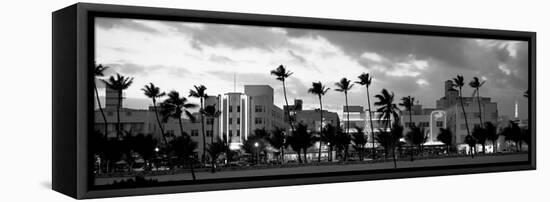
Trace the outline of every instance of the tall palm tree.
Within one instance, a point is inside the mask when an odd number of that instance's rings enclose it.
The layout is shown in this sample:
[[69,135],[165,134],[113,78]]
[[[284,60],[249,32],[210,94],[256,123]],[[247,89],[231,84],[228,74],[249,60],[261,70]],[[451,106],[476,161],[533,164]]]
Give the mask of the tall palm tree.
[[389,129],[392,116],[394,120],[398,120],[398,114],[399,110],[397,106],[393,103],[394,99],[394,92],[390,93],[385,89],[383,89],[380,94],[375,95],[375,97],[379,100],[373,104],[378,107],[377,112],[381,113],[380,114],[378,118],[386,120],[385,126],[386,132]]
[[369,114],[370,125],[372,137],[372,159],[374,159],[376,155],[375,153],[376,151],[375,145],[374,130],[372,116],[371,105],[370,101],[369,88],[371,84],[372,80],[372,77],[367,73],[363,73],[359,76],[358,77],[359,81],[356,81],[357,84],[365,86],[367,91],[367,98]]
[[275,76],[277,80],[281,81],[283,85],[283,91],[286,105],[288,110],[287,109],[287,114],[289,122],[289,124],[293,132],[295,130],[292,122],[292,118],[290,114],[290,110],[287,98],[286,91],[285,80],[293,74],[293,72],[287,70],[283,65],[279,65],[276,69],[272,70],[271,70],[270,74]]
[[204,108],[205,109],[200,112],[212,120],[211,129],[212,132],[211,137],[211,145],[214,141],[214,125],[215,119],[217,119],[220,115],[221,117],[221,111],[217,110],[215,104],[213,105],[209,105]]
[[[318,82],[314,82],[313,81],[312,86],[309,90],[308,88],[308,93],[314,94],[318,96],[319,101],[320,105],[320,124],[321,122],[320,129],[320,133],[322,133],[323,127],[323,113],[322,96],[323,96],[327,93],[330,88],[326,88],[320,81]],[[318,158],[318,162],[322,161],[321,160],[321,150],[322,142],[320,137],[319,139],[319,143]]]
[[[96,96],[98,107],[104,121],[104,134],[103,134],[105,138],[107,137],[108,129],[107,120],[104,112],[101,106],[100,97],[99,99],[99,94],[95,80],[94,79],[93,85]],[[104,71],[110,67],[106,66],[103,66],[100,64],[96,66],[94,70],[94,77],[96,78],[105,76],[104,75]]]
[[328,160],[332,162],[332,154],[334,146],[337,145],[337,138],[336,136],[337,132],[337,128],[330,124],[326,124],[328,125],[324,126],[323,131],[320,138],[322,141],[327,143],[329,152],[328,153]]
[[195,117],[187,110],[198,107],[193,103],[189,103],[185,97],[180,97],[180,94],[176,91],[172,91],[167,94],[168,98],[163,102],[161,104],[161,114],[165,122],[169,118],[173,118],[178,120],[179,125],[180,129],[181,136],[187,135],[183,128],[182,117],[184,113],[191,121],[195,121]]
[[[198,85],[200,86],[195,85],[194,88],[189,91],[189,97],[199,98],[200,102],[200,111],[204,110],[204,102],[207,97],[208,99],[208,95],[206,94],[206,90],[207,88],[203,85]],[[202,113],[200,114],[201,122],[202,135],[203,145],[203,151],[201,160],[203,164],[204,163],[206,162],[206,139],[204,123],[204,114]]]
[[485,82],[486,81],[480,81],[478,77],[473,77],[473,80],[469,83],[470,87],[474,88],[474,90],[472,96],[476,95],[478,104],[479,113],[480,127],[483,127],[483,122],[482,118],[483,112],[480,99],[480,95],[479,91],[480,87],[482,87]]
[[351,81],[344,77],[338,82],[334,84],[338,87],[334,91],[343,92],[345,96],[345,108],[347,112],[347,120],[346,133],[350,134],[349,133],[350,124],[349,113],[348,96],[348,91],[352,88],[354,84],[351,83]]
[[452,86],[453,90],[454,88],[458,88],[459,94],[459,99],[463,113],[465,124],[467,131],[467,136],[471,135],[470,134],[469,126],[468,123],[468,119],[464,106],[463,102],[462,89],[465,83],[464,84],[464,80],[463,76],[459,75],[456,76],[456,77],[452,79],[453,83]]
[[101,80],[105,83],[106,87],[110,88],[117,91],[118,97],[118,102],[116,110],[117,114],[117,123],[116,127],[117,133],[117,139],[118,137],[119,139],[122,134],[120,123],[120,110],[122,107],[122,101],[123,97],[122,95],[123,91],[127,89],[133,82],[133,78],[123,76],[117,73],[116,77],[112,76],[110,76],[108,80]]
[[159,87],[155,86],[153,83],[149,83],[151,84],[145,86],[142,90],[147,97],[151,99],[153,104],[153,108],[155,112],[155,116],[161,132],[161,135],[165,144],[165,146],[169,146],[165,135],[164,128],[159,117],[157,106],[157,99],[162,97],[166,95],[166,93],[161,91]]
[[412,108],[414,104],[415,98],[410,96],[407,96],[402,98],[402,102],[399,105],[404,107],[407,112],[408,110],[409,118],[409,128],[410,128],[414,127],[414,123],[412,121]]

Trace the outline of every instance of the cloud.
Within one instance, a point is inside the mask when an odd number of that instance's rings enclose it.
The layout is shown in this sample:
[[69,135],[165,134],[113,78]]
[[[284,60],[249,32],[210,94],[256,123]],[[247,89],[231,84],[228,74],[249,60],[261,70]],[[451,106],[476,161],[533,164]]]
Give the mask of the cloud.
[[156,29],[150,27],[142,23],[140,23],[144,21],[122,18],[113,18],[97,17],[99,18],[95,18],[95,24],[97,27],[109,30],[112,29],[124,29],[154,34],[159,33]]

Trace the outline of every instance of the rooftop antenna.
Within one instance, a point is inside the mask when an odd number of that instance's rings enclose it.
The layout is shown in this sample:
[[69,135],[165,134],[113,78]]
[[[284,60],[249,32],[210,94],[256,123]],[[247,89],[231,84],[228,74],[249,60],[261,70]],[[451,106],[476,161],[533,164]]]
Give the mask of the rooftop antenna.
[[517,119],[518,119],[518,104],[516,99],[515,101],[515,105],[514,118]]
[[234,72],[234,92],[236,92],[236,72]]

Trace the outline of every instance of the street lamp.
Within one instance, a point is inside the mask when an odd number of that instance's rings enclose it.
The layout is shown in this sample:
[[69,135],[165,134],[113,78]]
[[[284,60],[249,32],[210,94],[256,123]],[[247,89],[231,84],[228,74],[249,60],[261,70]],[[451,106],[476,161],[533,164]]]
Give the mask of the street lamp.
[[257,142],[255,142],[254,145],[256,152],[256,159],[258,165],[259,163],[259,151],[258,146],[259,148],[259,143]]

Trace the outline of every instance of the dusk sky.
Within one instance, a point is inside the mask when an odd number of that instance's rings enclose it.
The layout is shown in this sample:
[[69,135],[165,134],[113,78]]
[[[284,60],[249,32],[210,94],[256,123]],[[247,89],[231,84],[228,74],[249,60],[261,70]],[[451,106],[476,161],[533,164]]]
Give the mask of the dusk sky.
[[[242,92],[246,84],[267,84],[275,89],[275,104],[282,108],[284,100],[281,82],[269,74],[271,70],[282,64],[294,73],[287,82],[287,93],[290,104],[294,98],[304,100],[304,109],[319,108],[317,97],[306,92],[313,82],[320,81],[331,89],[323,99],[324,109],[341,113],[344,100],[343,93],[334,91],[336,83],[343,77],[354,80],[363,72],[370,73],[374,78],[370,91],[372,97],[384,88],[394,92],[398,103],[401,97],[411,95],[425,107],[435,107],[435,101],[444,95],[444,81],[461,74],[468,82],[475,76],[487,81],[480,91],[482,96],[490,97],[497,102],[500,115],[514,116],[514,103],[518,101],[520,118],[527,118],[527,99],[522,96],[528,85],[528,46],[526,42],[408,35],[283,28],[145,20],[105,18],[96,18],[96,62],[111,67],[105,75],[120,74],[134,78],[134,83],[126,92],[125,107],[144,108],[151,104],[140,89],[150,81],[165,91],[176,90],[186,96],[193,85],[204,84],[209,95],[217,95],[233,91],[233,81],[236,74],[236,91]],[[366,89],[356,84],[349,94],[349,104],[366,106]],[[473,89],[466,85],[464,96],[471,96]],[[105,88],[99,82],[98,88]],[[192,98],[193,103],[199,101]]]

